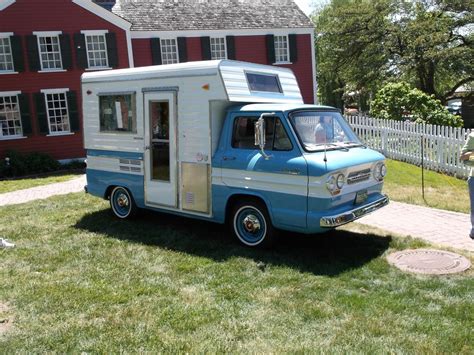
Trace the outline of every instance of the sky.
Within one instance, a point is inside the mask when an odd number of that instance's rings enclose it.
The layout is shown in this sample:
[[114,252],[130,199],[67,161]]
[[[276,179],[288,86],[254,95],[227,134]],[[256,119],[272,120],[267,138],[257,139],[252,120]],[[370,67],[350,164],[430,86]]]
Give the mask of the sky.
[[304,13],[308,15],[314,10],[314,6],[317,5],[322,4],[327,2],[327,0],[294,0],[297,5],[302,9]]

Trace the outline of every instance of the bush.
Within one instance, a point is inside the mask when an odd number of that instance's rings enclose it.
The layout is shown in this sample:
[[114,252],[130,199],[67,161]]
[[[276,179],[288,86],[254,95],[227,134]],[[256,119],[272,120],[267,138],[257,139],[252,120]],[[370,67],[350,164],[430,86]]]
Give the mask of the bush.
[[5,153],[5,158],[9,158],[8,164],[6,159],[0,159],[0,178],[5,177],[15,177],[34,174],[50,172],[58,170],[61,168],[61,164],[56,160],[44,153],[35,152],[24,154],[10,150]]
[[399,83],[389,83],[379,90],[371,104],[370,114],[377,118],[385,119],[404,120],[409,119],[418,123],[422,123],[458,127],[462,127],[463,122],[460,117],[450,114],[440,101],[416,88],[412,88],[404,81]]

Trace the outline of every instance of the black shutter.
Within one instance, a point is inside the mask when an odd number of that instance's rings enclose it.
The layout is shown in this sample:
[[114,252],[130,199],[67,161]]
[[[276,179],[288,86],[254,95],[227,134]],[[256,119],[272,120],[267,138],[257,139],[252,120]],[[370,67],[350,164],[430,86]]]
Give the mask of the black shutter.
[[182,63],[187,62],[187,44],[186,37],[178,37],[177,40],[178,48],[179,62]]
[[45,98],[45,94],[41,93],[35,93],[34,95],[36,106],[36,112],[38,120],[40,133],[43,134],[49,134],[49,127],[47,115],[46,110]]
[[32,133],[32,129],[31,118],[29,100],[29,95],[27,94],[19,94],[18,97],[18,101],[20,109],[21,117],[22,128],[22,132],[24,136],[33,134]]
[[289,37],[289,52],[290,50],[289,60],[293,63],[297,62],[298,59],[297,54],[297,35],[295,34],[290,34]]
[[210,39],[210,37],[201,37],[201,45],[202,59],[205,60],[210,60],[211,58]]
[[151,46],[152,60],[152,64],[155,65],[160,65],[162,64],[161,51],[161,43],[159,38],[151,38],[150,42]]
[[10,36],[10,41],[12,52],[13,59],[14,63],[14,70],[17,72],[22,72],[25,70],[24,59],[23,53],[22,40],[21,36],[13,35],[15,36]]
[[77,100],[77,96],[75,91],[70,91],[66,93],[68,105],[70,124],[70,128],[71,132],[78,132],[80,129],[79,118]]
[[107,51],[108,57],[109,67],[113,68],[117,68],[119,65],[117,46],[116,35],[115,33],[106,33]]
[[84,35],[80,33],[76,33],[75,35],[74,33],[74,48],[75,46],[77,64],[78,68],[83,69],[84,69],[88,68],[87,55],[86,45],[85,41],[85,37]]
[[267,56],[267,60],[268,64],[274,64],[275,62],[275,54],[274,39],[274,35],[273,35],[269,34],[271,35],[266,35],[266,44]]
[[236,58],[235,45],[235,37],[233,36],[226,36],[227,55],[227,58],[233,60],[237,59]]
[[25,38],[27,38],[27,54],[29,63],[29,67],[30,71],[40,71],[41,69],[41,65],[39,55],[38,47],[37,36],[33,35],[29,35]]
[[60,34],[59,37],[61,53],[61,57],[62,61],[63,69],[69,70],[72,69],[72,57],[70,41],[70,36],[67,34]]

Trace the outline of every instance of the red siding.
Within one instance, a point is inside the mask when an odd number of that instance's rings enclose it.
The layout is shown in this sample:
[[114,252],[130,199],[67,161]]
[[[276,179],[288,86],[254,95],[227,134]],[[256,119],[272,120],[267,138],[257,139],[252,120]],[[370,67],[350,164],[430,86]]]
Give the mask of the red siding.
[[[84,70],[76,68],[76,60],[73,39],[73,35],[83,30],[107,30],[116,34],[119,66],[122,68],[129,67],[126,37],[125,31],[118,27],[75,4],[70,0],[17,0],[15,3],[0,12],[0,32],[12,32],[16,35],[23,36],[23,48],[26,70],[18,74],[8,74],[0,75],[0,91],[19,91],[30,94],[30,106],[33,131],[33,135],[25,139],[9,140],[0,140],[0,157],[4,156],[6,149],[12,149],[25,152],[30,151],[36,151],[48,153],[57,159],[67,159],[85,157],[83,146],[82,130],[71,135],[51,137],[40,135],[38,127],[37,117],[32,95],[44,89],[67,88],[71,91],[76,91],[78,99],[79,116],[82,118],[80,77]],[[41,73],[29,71],[25,36],[30,35],[37,31],[60,31],[64,34],[70,34],[73,69],[65,72],[47,73]]]
[[[298,35],[297,40],[298,60],[294,63],[280,66],[292,69],[295,74],[299,84],[302,94],[305,103],[314,103],[313,84],[312,57],[312,48],[311,37],[308,33],[307,35]],[[265,36],[236,36],[235,40],[236,60],[244,61],[262,64],[272,64],[267,62]],[[150,39],[132,39],[135,66],[144,66],[151,65],[151,54]],[[187,45],[188,61],[195,61],[202,60],[200,37],[189,37],[187,40]]]

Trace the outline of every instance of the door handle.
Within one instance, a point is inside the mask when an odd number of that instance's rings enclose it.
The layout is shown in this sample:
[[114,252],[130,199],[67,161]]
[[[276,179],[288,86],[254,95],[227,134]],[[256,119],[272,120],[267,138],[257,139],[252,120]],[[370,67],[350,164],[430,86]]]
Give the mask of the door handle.
[[230,156],[224,156],[223,159],[225,161],[236,160],[236,157]]
[[298,169],[285,169],[280,171],[285,174],[295,175],[299,175],[300,174],[300,170]]

